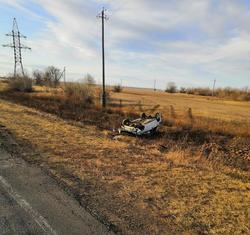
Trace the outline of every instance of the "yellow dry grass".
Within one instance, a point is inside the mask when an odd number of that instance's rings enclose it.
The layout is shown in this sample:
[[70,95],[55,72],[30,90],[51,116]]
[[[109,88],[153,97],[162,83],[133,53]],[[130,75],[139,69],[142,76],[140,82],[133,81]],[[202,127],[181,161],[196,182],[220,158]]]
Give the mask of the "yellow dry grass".
[[130,103],[136,104],[140,101],[145,108],[149,107],[149,108],[155,105],[160,105],[160,109],[164,112],[168,111],[169,105],[173,105],[176,109],[177,112],[184,113],[186,112],[188,108],[192,108],[194,115],[205,117],[210,117],[220,119],[227,121],[236,120],[245,121],[250,119],[250,102],[244,102],[228,100],[218,98],[214,97],[207,97],[191,95],[183,94],[172,94],[160,91],[153,91],[145,89],[131,88],[124,88],[123,92],[119,93],[113,93],[112,97],[119,99],[125,100],[125,105]]
[[244,102],[228,100],[214,97],[206,97],[183,94],[172,94],[161,91],[153,91],[148,89],[128,88],[124,88],[121,93],[112,93],[112,97],[115,99],[117,104],[122,100],[123,107],[124,110],[128,110],[132,109],[141,111],[150,112],[154,106],[158,106],[157,111],[161,112],[165,118],[172,118],[170,106],[173,107],[175,114],[174,118],[177,122],[188,123],[188,111],[190,108],[193,115],[192,125],[199,128],[225,132],[228,133],[248,135],[250,132],[250,102]]
[[[130,137],[124,137],[120,140],[111,140],[107,131],[101,131],[95,127],[73,122],[67,122],[54,116],[2,100],[0,100],[0,123],[6,127],[27,152],[24,159],[48,168],[57,179],[63,182],[74,191],[76,196],[92,212],[113,225],[113,229],[126,234],[250,234],[250,228],[250,187],[250,173],[239,169],[218,164],[214,165],[209,160],[188,148],[171,150],[167,152],[160,151],[158,143],[150,139],[141,139]],[[202,115],[206,116],[206,112],[219,118],[238,120],[237,110],[241,112],[241,117],[248,120],[246,111],[249,115],[249,104],[224,101],[207,100],[202,98],[191,98],[177,95],[173,96],[164,93],[153,99],[151,93],[142,94],[125,90],[125,93],[114,94],[118,99],[122,98],[135,101],[138,96],[145,105],[160,104],[163,111],[171,103],[181,112],[190,106],[193,110],[195,115]],[[213,103],[218,111],[213,110]],[[228,105],[228,108],[220,108]]]

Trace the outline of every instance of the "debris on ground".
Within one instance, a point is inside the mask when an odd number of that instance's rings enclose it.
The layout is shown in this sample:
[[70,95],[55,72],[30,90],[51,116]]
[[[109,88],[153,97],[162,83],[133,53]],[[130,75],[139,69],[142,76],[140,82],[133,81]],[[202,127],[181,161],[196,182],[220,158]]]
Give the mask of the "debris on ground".
[[112,138],[114,140],[120,140],[124,139],[124,136],[120,135],[117,135]]

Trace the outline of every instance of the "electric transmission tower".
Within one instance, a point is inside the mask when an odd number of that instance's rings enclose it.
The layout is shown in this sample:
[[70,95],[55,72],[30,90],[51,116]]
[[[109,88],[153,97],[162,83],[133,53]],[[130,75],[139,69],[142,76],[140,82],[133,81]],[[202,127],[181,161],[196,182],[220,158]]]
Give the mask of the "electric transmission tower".
[[9,33],[5,35],[8,36],[12,37],[12,42],[11,44],[3,45],[3,47],[8,47],[13,48],[14,54],[14,76],[21,74],[23,77],[24,75],[24,71],[22,61],[22,51],[23,49],[27,49],[31,50],[32,49],[28,47],[21,44],[21,38],[27,39],[26,38],[26,36],[25,36],[20,33],[16,19],[17,18],[14,18],[13,23],[12,31]]
[[102,102],[103,109],[104,108],[106,107],[106,100],[105,83],[105,59],[104,42],[104,21],[109,19],[108,18],[106,14],[105,15],[106,10],[104,7],[103,9],[97,16],[97,18],[101,18],[102,20],[102,63],[103,85],[102,83],[103,87]]

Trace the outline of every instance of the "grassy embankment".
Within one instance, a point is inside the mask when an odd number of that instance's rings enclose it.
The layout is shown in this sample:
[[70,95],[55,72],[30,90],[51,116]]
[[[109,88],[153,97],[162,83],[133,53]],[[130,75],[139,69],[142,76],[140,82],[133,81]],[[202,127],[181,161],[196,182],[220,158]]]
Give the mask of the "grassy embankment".
[[[250,119],[249,110],[249,103],[230,101],[183,95],[172,95],[159,92],[155,93],[144,90],[125,89],[122,93],[110,94],[117,105],[104,113],[98,108],[91,108],[79,109],[78,105],[66,100],[62,92],[47,92],[41,91],[29,94],[8,94],[2,92],[1,96],[18,104],[0,100],[0,122],[11,134],[1,134],[10,150],[14,152],[14,146],[7,140],[10,136],[16,140],[24,152],[23,156],[26,160],[40,165],[47,168],[57,179],[72,190],[79,201],[101,220],[109,222],[114,230],[127,234],[248,234],[250,230],[249,223],[250,185],[249,162],[250,151],[249,132]],[[159,135],[151,138],[137,138],[126,136],[116,140],[112,139],[113,133],[111,129],[117,127],[119,121],[129,113],[138,113],[142,110],[149,111],[162,111],[165,118],[164,126],[160,130]],[[57,114],[49,115],[39,110]],[[121,100],[122,98],[122,107],[118,107]],[[186,112],[191,107],[192,112]]]

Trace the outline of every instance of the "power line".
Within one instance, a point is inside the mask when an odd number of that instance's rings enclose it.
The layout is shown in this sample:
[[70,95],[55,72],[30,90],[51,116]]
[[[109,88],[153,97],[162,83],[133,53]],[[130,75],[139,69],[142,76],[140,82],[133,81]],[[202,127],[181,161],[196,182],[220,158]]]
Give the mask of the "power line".
[[105,83],[105,58],[104,37],[104,21],[109,19],[108,18],[106,14],[105,15],[106,10],[104,7],[103,9],[97,16],[97,18],[101,18],[102,20],[102,71],[103,79],[102,83],[103,87],[102,102],[102,105],[104,109],[106,106],[106,100]]
[[22,43],[21,45],[21,38],[27,39],[25,38],[28,38],[20,33],[16,19],[15,17],[13,20],[13,24],[12,31],[9,33],[5,35],[8,36],[12,37],[12,43],[10,44],[3,45],[3,47],[8,47],[13,48],[14,56],[14,76],[18,75],[16,74],[21,74],[23,77],[24,75],[24,71],[22,61],[22,51],[23,49],[27,49],[31,50],[31,48],[23,45]]

